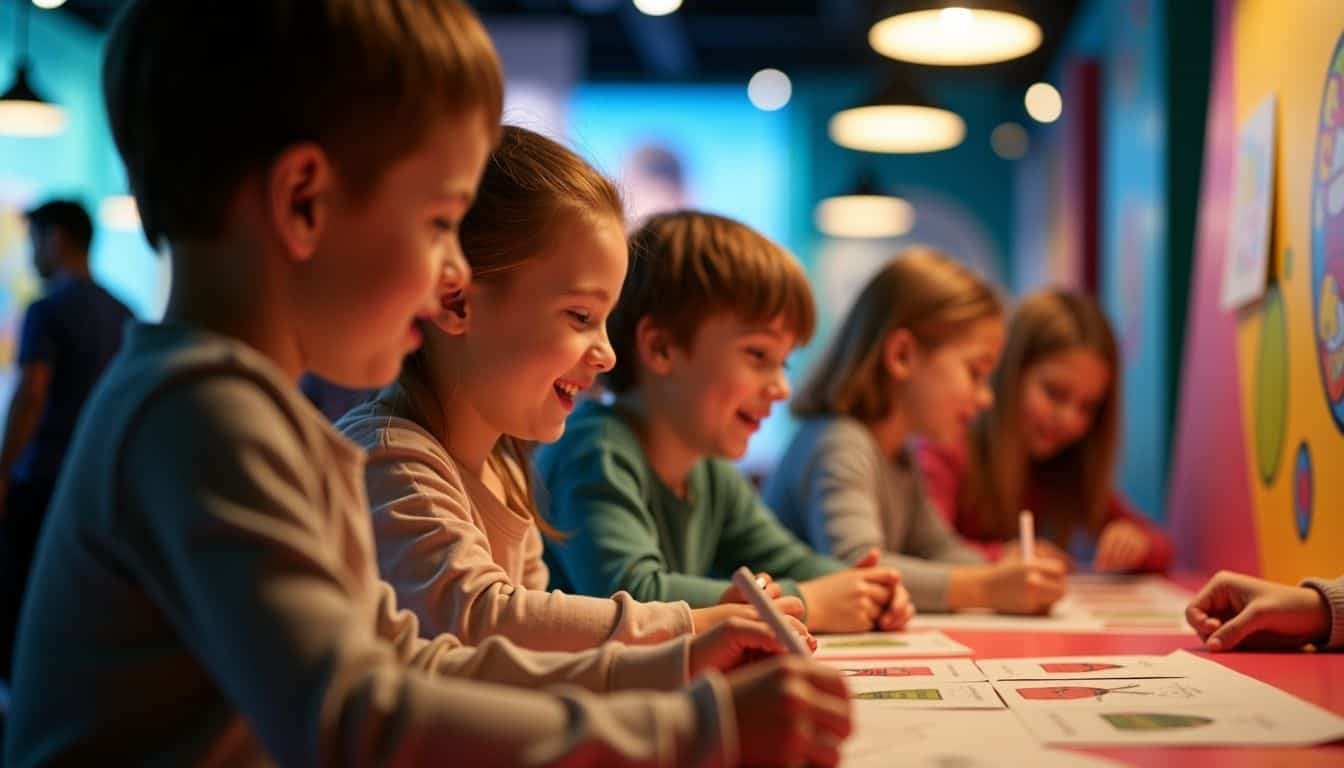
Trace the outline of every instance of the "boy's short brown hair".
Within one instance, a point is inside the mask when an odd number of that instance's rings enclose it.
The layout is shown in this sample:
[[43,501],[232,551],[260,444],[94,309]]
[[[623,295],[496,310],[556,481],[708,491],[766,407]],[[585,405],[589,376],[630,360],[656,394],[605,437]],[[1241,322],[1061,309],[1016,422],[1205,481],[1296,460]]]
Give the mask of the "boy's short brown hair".
[[165,241],[212,238],[220,234],[230,202],[245,179],[267,165],[288,146],[311,141],[322,146],[357,194],[371,192],[384,170],[418,146],[436,119],[452,111],[479,108],[490,126],[499,125],[504,82],[496,52],[474,12],[459,0],[228,0],[224,2],[183,2],[179,0],[134,0],[125,8],[107,42],[103,75],[104,98],[114,138],[125,164],[149,244],[156,249]]
[[631,264],[618,302],[608,321],[608,333],[618,361],[605,376],[605,384],[615,393],[627,392],[637,384],[636,326],[645,317],[672,334],[675,343],[688,348],[703,320],[719,312],[730,311],[745,323],[766,323],[780,316],[802,346],[812,337],[815,321],[815,307],[806,274],[793,255],[742,223],[714,214],[686,211],[654,215],[630,237]]

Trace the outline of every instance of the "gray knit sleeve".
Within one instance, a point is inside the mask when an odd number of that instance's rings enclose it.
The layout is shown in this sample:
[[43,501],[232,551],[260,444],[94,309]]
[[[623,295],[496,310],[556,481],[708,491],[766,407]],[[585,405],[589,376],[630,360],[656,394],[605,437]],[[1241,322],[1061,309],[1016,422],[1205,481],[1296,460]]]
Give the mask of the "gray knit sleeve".
[[1315,578],[1305,580],[1301,582],[1301,586],[1312,588],[1319,592],[1325,599],[1329,606],[1330,614],[1330,627],[1328,641],[1319,647],[1323,650],[1336,650],[1344,648],[1344,577],[1334,580]]

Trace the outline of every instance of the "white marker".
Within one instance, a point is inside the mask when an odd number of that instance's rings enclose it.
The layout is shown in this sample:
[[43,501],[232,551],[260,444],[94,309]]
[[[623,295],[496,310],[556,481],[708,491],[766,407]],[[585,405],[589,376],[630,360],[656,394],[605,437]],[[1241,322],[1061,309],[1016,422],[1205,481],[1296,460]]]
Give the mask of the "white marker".
[[791,627],[772,600],[765,594],[760,583],[748,568],[742,566],[733,575],[733,582],[738,590],[753,607],[761,618],[773,631],[780,642],[793,654],[804,657],[810,657],[811,653],[805,642]]
[[1028,564],[1034,560],[1034,518],[1032,512],[1028,510],[1022,510],[1019,515],[1019,540],[1021,548],[1021,559]]

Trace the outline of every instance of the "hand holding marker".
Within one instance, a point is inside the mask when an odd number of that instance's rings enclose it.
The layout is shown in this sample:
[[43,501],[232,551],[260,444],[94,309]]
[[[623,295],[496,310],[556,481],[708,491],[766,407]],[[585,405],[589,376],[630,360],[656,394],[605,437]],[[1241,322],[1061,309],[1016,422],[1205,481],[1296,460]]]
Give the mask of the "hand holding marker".
[[1028,510],[1022,510],[1019,515],[1019,540],[1021,548],[1021,558],[1024,563],[1031,563],[1034,559],[1035,550],[1034,531],[1034,520],[1033,513]]
[[779,610],[767,596],[749,569],[741,567],[733,574],[733,581],[738,590],[754,608],[762,619],[771,628],[782,645],[795,655],[807,658],[812,655],[803,639],[790,627]]

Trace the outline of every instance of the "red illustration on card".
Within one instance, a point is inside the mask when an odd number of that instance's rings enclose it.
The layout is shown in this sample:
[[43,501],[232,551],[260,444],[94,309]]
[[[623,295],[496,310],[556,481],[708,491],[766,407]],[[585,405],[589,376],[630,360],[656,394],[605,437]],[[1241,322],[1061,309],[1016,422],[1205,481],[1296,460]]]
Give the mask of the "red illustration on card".
[[1075,673],[1082,673],[1117,669],[1121,669],[1124,665],[1106,663],[1072,662],[1041,663],[1040,665],[1045,672],[1054,674]]

